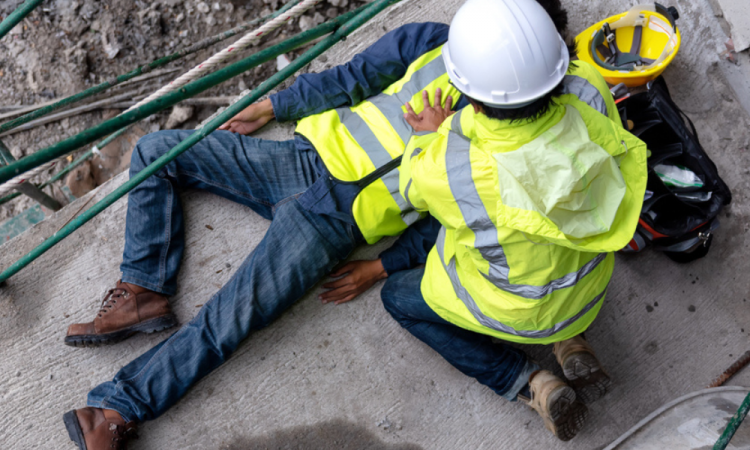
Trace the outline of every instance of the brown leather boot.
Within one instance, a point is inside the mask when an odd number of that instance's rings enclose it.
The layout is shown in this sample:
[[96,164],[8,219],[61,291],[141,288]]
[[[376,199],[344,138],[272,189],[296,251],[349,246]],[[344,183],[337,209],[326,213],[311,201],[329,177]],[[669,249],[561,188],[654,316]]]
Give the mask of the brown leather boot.
[[163,330],[177,325],[177,321],[166,296],[141,288],[118,281],[115,288],[109,290],[102,301],[101,308],[93,322],[70,325],[64,342],[68,345],[79,347],[94,347],[103,344],[113,344],[121,341],[138,332],[151,333]]
[[117,411],[88,407],[77,410],[72,410],[64,414],[63,418],[70,438],[81,450],[100,450],[109,449],[126,450],[126,440],[132,437],[136,437],[135,432],[137,427],[134,422],[126,423]]
[[611,383],[611,379],[596,357],[592,348],[580,334],[570,339],[555,343],[553,350],[557,360],[563,370],[565,376],[581,400],[585,403],[592,403],[605,395]]

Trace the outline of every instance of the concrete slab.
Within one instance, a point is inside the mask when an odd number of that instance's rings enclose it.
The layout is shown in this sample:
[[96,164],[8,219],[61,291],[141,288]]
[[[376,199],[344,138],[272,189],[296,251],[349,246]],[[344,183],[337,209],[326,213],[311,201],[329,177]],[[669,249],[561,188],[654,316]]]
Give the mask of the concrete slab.
[[[158,420],[144,424],[134,449],[366,448],[373,449],[599,449],[619,436],[657,407],[684,394],[701,389],[750,347],[750,293],[748,248],[750,244],[750,157],[747,138],[750,120],[723,77],[717,56],[723,41],[720,26],[710,21],[708,0],[680,1],[683,49],[665,75],[677,101],[695,121],[703,143],[736,196],[726,213],[708,258],[683,267],[652,251],[629,257],[618,256],[618,264],[603,311],[587,334],[615,381],[612,393],[591,407],[592,414],[585,430],[571,443],[559,443],[546,432],[536,414],[518,404],[510,404],[456,370],[398,326],[384,311],[379,299],[380,283],[355,302],[335,307],[318,303],[313,291],[271,326],[248,339],[228,363],[196,385],[180,403]],[[95,349],[74,349],[61,344],[68,323],[90,320],[104,291],[117,277],[122,248],[126,202],[122,200],[15,276],[0,291],[0,435],[0,448],[72,448],[60,417],[67,410],[83,406],[87,391],[167,335],[137,336],[117,346]],[[172,300],[181,323],[187,322],[204,302],[227,280],[261,238],[268,224],[248,209],[202,192],[186,192],[183,198],[186,209],[188,242],[178,293]],[[423,1],[405,0],[332,50],[314,69],[343,62],[388,30],[410,21],[449,21],[460,0]],[[87,196],[0,248],[0,268],[6,266],[54,232],[87,200]],[[571,10],[571,32],[581,30],[593,21],[629,8],[630,0],[568,0],[563,3]],[[554,367],[550,347],[533,346],[526,349],[546,367]],[[359,249],[354,258],[373,258],[387,243]],[[750,370],[730,380],[730,384],[750,386]],[[290,126],[265,131],[278,139],[291,134]],[[92,195],[102,196],[124,180],[122,175]]]
[[731,34],[737,51],[742,51],[750,48],[750,3],[744,0],[717,0],[720,5],[723,12],[724,16],[731,27]]

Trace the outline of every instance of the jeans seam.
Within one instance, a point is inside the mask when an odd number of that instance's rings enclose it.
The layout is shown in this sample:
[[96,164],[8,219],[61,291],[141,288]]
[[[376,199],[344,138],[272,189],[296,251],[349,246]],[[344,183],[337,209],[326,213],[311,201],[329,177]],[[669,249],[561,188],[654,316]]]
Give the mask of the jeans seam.
[[[220,183],[212,182],[208,180],[199,174],[189,171],[183,171],[179,172],[185,175],[189,175],[211,186],[221,188],[226,190],[241,197],[245,198],[251,201],[270,207],[275,206],[271,203],[257,198],[232,188],[226,185]],[[170,174],[173,176],[176,178],[176,174]]]
[[171,241],[171,228],[170,228],[172,216],[171,214],[173,198],[176,194],[172,188],[172,184],[168,182],[168,187],[169,191],[167,197],[166,213],[165,232],[165,242],[162,248],[162,254],[160,255],[159,270],[159,285],[162,290],[166,276],[166,263],[167,255]]
[[272,206],[272,214],[274,214],[278,207],[282,206],[287,203],[294,200],[299,198],[306,191],[303,191],[289,196],[281,200]]

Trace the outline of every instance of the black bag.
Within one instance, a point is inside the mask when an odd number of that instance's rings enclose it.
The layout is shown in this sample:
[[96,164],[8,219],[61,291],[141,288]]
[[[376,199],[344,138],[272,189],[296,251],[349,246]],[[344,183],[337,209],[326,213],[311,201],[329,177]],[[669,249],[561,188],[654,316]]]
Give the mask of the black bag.
[[[660,77],[648,84],[648,91],[636,94],[618,103],[618,108],[624,124],[629,120],[633,125],[631,132],[646,143],[651,155],[648,159],[648,179],[646,196],[634,239],[621,251],[628,252],[637,252],[650,245],[678,262],[685,263],[705,256],[710,248],[713,233],[719,226],[718,215],[723,207],[731,202],[731,192],[719,175],[716,167],[700,144],[694,125],[672,100],[664,79]],[[653,169],[658,165],[676,166],[691,171],[700,178],[703,186],[679,187],[665,182]]]

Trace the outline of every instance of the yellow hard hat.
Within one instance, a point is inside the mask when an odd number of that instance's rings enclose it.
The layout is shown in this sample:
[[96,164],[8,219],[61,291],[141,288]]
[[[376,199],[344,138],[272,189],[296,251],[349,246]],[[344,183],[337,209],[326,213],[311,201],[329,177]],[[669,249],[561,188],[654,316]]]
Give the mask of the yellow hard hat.
[[680,33],[675,23],[679,16],[675,7],[666,8],[658,3],[634,6],[627,12],[610,17],[588,28],[576,37],[576,46],[579,59],[595,66],[609,84],[616,85],[622,82],[629,87],[639,86],[645,84],[659,76],[674,58],[679,49],[681,41]]

